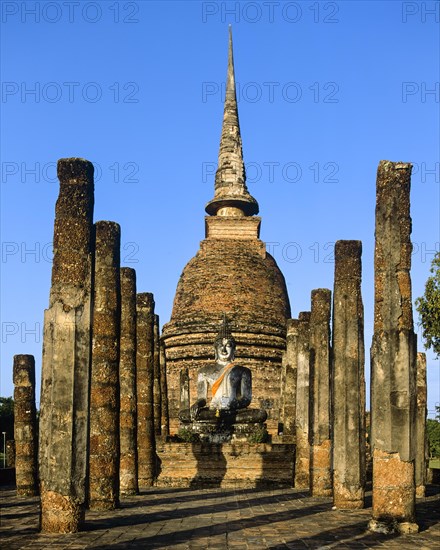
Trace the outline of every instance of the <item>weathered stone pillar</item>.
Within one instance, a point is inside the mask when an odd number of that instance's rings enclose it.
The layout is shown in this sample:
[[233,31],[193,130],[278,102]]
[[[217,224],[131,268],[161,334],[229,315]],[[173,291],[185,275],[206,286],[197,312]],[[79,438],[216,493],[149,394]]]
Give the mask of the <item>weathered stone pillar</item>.
[[91,510],[115,509],[119,504],[119,355],[120,321],[120,227],[117,223],[109,221],[100,221],[95,224],[95,259],[92,358],[90,408],[89,504]]
[[163,341],[161,339],[160,344],[160,366],[161,388],[161,401],[162,405],[161,410],[162,415],[161,422],[161,431],[162,435],[169,435],[170,431],[169,420],[168,395],[167,381],[166,360],[165,349]]
[[15,440],[6,440],[6,466],[9,468],[15,468]]
[[161,419],[162,415],[161,410],[162,406],[161,399],[162,395],[161,388],[160,359],[160,342],[159,319],[159,315],[154,315],[154,350],[153,354],[154,374],[153,390],[154,412],[154,430],[156,435],[161,435]]
[[310,389],[312,396],[311,400],[310,437],[311,450],[310,459],[310,489],[313,496],[330,496],[332,492],[331,465],[331,405],[330,392],[331,382],[330,333],[331,290],[325,289],[317,289],[312,291],[311,299],[312,305],[310,323]]
[[310,349],[309,345],[310,339],[310,312],[301,312],[298,319],[297,368],[296,401],[295,427],[296,439],[296,453],[295,478],[294,485],[298,488],[309,489],[310,483],[310,454],[309,431],[309,412],[312,396],[310,392]]
[[364,507],[366,454],[365,443],[365,383],[364,319],[361,289],[361,263],[362,245],[361,241],[337,241],[335,247],[335,273],[333,303],[333,327],[332,334],[333,366],[332,406],[333,416],[333,490],[334,506],[343,509],[355,509]]
[[41,529],[46,532],[76,532],[81,526],[85,511],[88,444],[89,392],[91,343],[92,272],[93,266],[93,211],[94,199],[93,164],[83,159],[72,158],[59,160],[57,169],[60,182],[60,191],[56,206],[54,233],[54,252],[49,309],[45,311],[39,441],[39,469],[41,488]]
[[35,391],[35,361],[33,355],[15,355],[13,366],[14,400],[14,432],[16,455],[15,463],[17,496],[34,496],[38,494],[37,465],[37,445]]
[[188,368],[183,368],[180,372],[180,410],[188,410],[190,407],[190,383],[189,372]]
[[282,432],[284,436],[295,436],[296,395],[297,373],[298,347],[298,330],[299,320],[295,319],[287,319],[286,349],[283,355],[281,395],[281,415]]
[[371,350],[371,434],[373,462],[373,506],[370,530],[396,530],[403,533],[416,531],[415,516],[415,485],[414,481],[416,405],[416,340],[413,327],[410,269],[412,245],[410,239],[411,228],[410,207],[410,164],[380,161],[377,176],[375,243],[375,303],[374,332]]
[[153,393],[154,371],[153,357],[154,349],[154,305],[153,293],[138,293],[137,298],[137,353],[136,357],[137,369],[136,383],[137,387],[137,440],[138,462],[138,482],[139,488],[145,488],[153,485],[155,474],[155,449]]
[[120,272],[121,300],[120,360],[119,367],[120,391],[120,492],[124,495],[138,494],[137,453],[137,401],[136,378],[136,272],[133,268],[123,267]]
[[425,492],[427,465],[427,458],[428,454],[426,432],[427,402],[426,362],[426,353],[417,353],[417,418],[416,433],[417,437],[416,442],[415,482],[416,488],[416,497],[425,497]]

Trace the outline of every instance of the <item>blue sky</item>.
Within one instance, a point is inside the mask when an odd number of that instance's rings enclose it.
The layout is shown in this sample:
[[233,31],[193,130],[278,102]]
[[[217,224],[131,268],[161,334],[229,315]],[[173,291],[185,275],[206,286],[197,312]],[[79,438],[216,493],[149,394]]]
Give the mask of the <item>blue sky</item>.
[[[366,350],[372,338],[375,180],[379,160],[414,162],[411,194],[414,250],[412,266],[413,298],[422,295],[434,251],[440,246],[439,147],[439,2],[147,2],[2,2],[1,40],[2,116],[1,138],[2,260],[1,322],[2,332],[0,396],[12,396],[12,357],[19,353],[34,353],[40,379],[43,312],[48,304],[54,211],[58,190],[55,166],[60,157],[81,156],[96,163],[95,220],[116,220],[122,227],[122,263],[137,270],[138,291],[153,291],[162,324],[169,320],[178,277],[204,237],[204,205],[212,198],[223,108],[222,103],[227,60],[227,25],[232,23],[240,119],[249,190],[259,201],[262,220],[261,236],[283,271],[289,290],[293,316],[310,308],[310,293],[313,288],[333,286],[332,246],[337,239],[360,239],[363,243],[363,288]],[[429,413],[440,400],[439,362],[428,352]]]

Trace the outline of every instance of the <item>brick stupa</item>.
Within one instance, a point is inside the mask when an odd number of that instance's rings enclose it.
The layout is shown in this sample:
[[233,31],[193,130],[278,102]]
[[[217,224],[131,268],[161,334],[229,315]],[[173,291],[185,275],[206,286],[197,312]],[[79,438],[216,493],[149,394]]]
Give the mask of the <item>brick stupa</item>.
[[250,368],[253,376],[253,398],[251,406],[265,409],[268,413],[268,428],[273,434],[277,424],[279,409],[281,362],[286,340],[286,321],[290,316],[290,305],[284,278],[273,257],[267,253],[265,243],[259,239],[261,218],[256,216],[259,210],[258,203],[247,190],[236,96],[231,28],[230,30],[226,94],[214,198],[206,204],[205,236],[195,257],[190,260],[182,272],[177,288],[170,322],[164,326],[163,333],[167,362],[170,417],[170,425],[173,432],[177,430],[180,393],[180,371],[188,367],[190,379],[191,404],[196,400],[196,380],[198,368],[214,360],[213,343],[225,312],[237,344],[236,362]]

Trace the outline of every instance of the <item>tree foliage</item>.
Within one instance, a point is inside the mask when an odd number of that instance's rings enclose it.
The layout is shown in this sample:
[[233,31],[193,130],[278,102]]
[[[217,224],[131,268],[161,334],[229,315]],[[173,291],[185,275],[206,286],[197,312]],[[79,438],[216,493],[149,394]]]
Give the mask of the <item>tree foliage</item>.
[[432,274],[428,279],[425,286],[425,291],[424,295],[416,299],[416,308],[419,314],[421,324],[423,331],[422,333],[425,340],[425,349],[432,349],[437,356],[440,356],[440,253],[437,253],[432,262],[430,270]]
[[426,433],[428,441],[429,451],[429,456],[433,458],[440,457],[440,406],[436,406],[436,419],[427,419],[426,424]]
[[431,419],[427,419],[426,429],[427,433],[428,442],[429,450],[429,457],[440,457],[440,422]]
[[14,402],[12,397],[0,397],[0,432],[6,432],[6,440],[14,439]]

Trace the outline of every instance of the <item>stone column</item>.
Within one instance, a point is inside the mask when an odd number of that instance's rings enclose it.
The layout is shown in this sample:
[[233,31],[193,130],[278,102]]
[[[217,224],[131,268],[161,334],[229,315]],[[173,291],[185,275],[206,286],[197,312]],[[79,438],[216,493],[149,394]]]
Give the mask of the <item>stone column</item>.
[[281,399],[281,419],[283,436],[295,436],[296,397],[297,371],[298,347],[298,330],[299,320],[295,319],[287,319],[286,349],[283,355],[282,376]]
[[361,263],[362,245],[361,241],[337,241],[335,247],[335,273],[333,303],[333,328],[332,332],[333,368],[332,406],[333,416],[333,487],[334,505],[341,509],[352,509],[363,508],[364,504],[366,458],[365,439],[365,383],[364,319],[361,289]]
[[426,353],[417,353],[417,418],[416,433],[417,437],[416,442],[415,480],[416,490],[416,497],[420,498],[425,496],[425,492],[428,451],[426,433],[427,401],[426,366]]
[[93,510],[115,509],[119,504],[119,353],[120,323],[120,227],[117,223],[109,221],[100,221],[95,224],[95,259],[92,358],[90,408],[90,445],[89,468],[89,507]]
[[159,315],[154,315],[154,350],[153,354],[154,374],[153,390],[154,412],[154,430],[156,435],[161,435],[161,419],[162,415],[161,410],[162,406],[161,401],[161,386],[160,363],[160,342],[159,319]]
[[34,496],[38,494],[37,465],[37,445],[36,422],[35,389],[35,361],[33,355],[15,355],[13,366],[14,400],[14,434],[16,454],[15,466],[16,470],[16,484],[18,496]]
[[138,482],[139,488],[145,488],[153,485],[155,474],[155,446],[153,393],[154,371],[153,357],[154,349],[154,305],[153,293],[138,293],[137,298],[137,353],[136,357],[137,369],[136,377],[137,391],[137,441],[138,463]]
[[410,206],[410,164],[380,161],[377,176],[375,243],[375,303],[374,332],[371,350],[371,435],[373,463],[373,507],[370,529],[381,531],[385,529],[406,533],[416,531],[415,516],[415,485],[414,481],[416,405],[416,339],[413,328],[412,304],[410,270],[412,245],[410,238],[411,229]]
[[123,267],[120,272],[121,300],[120,360],[119,367],[120,391],[120,492],[124,495],[138,494],[137,453],[137,401],[136,378],[136,272],[133,268]]
[[309,384],[310,364],[310,351],[309,347],[310,335],[310,312],[300,312],[298,322],[297,366],[296,403],[295,425],[296,441],[296,453],[295,476],[294,486],[298,488],[309,489],[310,481],[310,455],[309,432],[309,409],[311,405],[310,401],[311,397]]
[[311,452],[310,457],[310,489],[313,496],[330,496],[332,492],[331,465],[331,408],[330,389],[331,385],[330,332],[331,291],[327,289],[317,289],[312,291],[311,299],[312,305],[310,323],[310,390],[312,395],[311,402],[310,433]]
[[15,468],[15,440],[7,440],[6,443],[6,464],[7,468]]
[[161,429],[162,435],[170,435],[169,419],[168,396],[167,380],[166,361],[165,349],[162,339],[160,342],[160,366],[161,388],[161,400],[162,404],[161,411],[162,415],[161,424]]
[[180,372],[180,410],[188,410],[190,407],[190,383],[189,372],[188,368],[183,368]]
[[60,182],[60,191],[56,206],[54,233],[54,252],[49,309],[45,311],[41,398],[39,433],[39,467],[41,494],[41,529],[46,532],[76,532],[81,526],[85,511],[88,444],[89,386],[90,377],[92,284],[93,238],[93,211],[94,199],[93,164],[83,159],[59,159],[57,169]]

